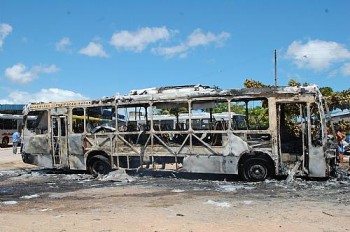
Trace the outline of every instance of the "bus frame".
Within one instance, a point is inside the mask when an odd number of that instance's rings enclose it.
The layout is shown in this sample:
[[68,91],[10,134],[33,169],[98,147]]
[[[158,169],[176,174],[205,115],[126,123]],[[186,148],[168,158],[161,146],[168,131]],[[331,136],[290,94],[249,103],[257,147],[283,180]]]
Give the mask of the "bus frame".
[[[233,89],[222,90],[218,88],[198,85],[177,86],[132,90],[129,94],[94,100],[28,104],[24,111],[25,123],[23,133],[23,143],[22,158],[24,162],[47,168],[54,168],[90,171],[93,175],[106,174],[115,168],[133,169],[138,168],[163,168],[186,172],[224,174],[237,174],[247,181],[261,181],[271,177],[286,176],[293,170],[296,176],[315,178],[326,178],[334,172],[337,152],[328,139],[327,132],[325,103],[317,86],[297,87],[284,87]],[[232,110],[244,107],[247,120],[258,124],[240,128],[235,127]],[[285,126],[288,118],[286,112],[292,109],[300,114],[293,118],[300,135],[294,141]],[[210,112],[209,124],[203,128],[195,128],[193,119],[196,112]],[[177,120],[174,127],[162,128],[157,122],[159,115],[168,113]],[[212,115],[216,106],[224,106],[224,110],[219,113],[227,115],[226,119],[216,121]],[[179,122],[179,113],[183,107],[188,115],[186,128]],[[38,122],[29,129],[25,118],[34,114]],[[100,122],[94,122],[88,118],[100,118]],[[257,110],[264,113],[250,115]],[[90,124],[94,124],[92,129]]]

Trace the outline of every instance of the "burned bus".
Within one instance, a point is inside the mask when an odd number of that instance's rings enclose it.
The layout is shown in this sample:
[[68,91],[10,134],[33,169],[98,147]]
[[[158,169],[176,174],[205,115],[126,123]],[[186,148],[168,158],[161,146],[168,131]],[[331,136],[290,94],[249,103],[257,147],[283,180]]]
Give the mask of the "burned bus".
[[123,168],[128,169],[169,169],[176,172],[227,174],[236,174],[249,181],[262,181],[268,178],[287,175],[293,170],[297,176],[316,178],[328,177],[333,170],[336,158],[336,150],[330,146],[327,137],[325,102],[316,86],[298,87],[281,87],[238,89],[228,89],[224,90],[214,87],[191,85],[154,88],[130,91],[130,93],[96,100],[92,100],[28,104],[24,111],[24,119],[35,116],[37,122],[24,125],[22,157],[24,162],[42,167],[77,170],[89,170],[93,175],[106,174],[113,169]]

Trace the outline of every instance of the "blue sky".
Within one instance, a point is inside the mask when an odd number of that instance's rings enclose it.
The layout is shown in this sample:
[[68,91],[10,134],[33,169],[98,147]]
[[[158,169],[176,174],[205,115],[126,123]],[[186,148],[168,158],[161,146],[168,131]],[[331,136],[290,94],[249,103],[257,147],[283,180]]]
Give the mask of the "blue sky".
[[274,85],[274,49],[277,49],[278,85],[286,85],[290,79],[332,87],[336,92],[350,88],[350,32],[349,28],[350,16],[350,1],[346,0],[274,0],[230,0],[210,0],[172,1],[164,0],[130,1],[114,0],[97,1],[79,0],[72,1],[0,0],[0,103],[23,103],[41,101],[57,101],[112,96],[116,93],[127,94],[131,89],[176,85],[200,84],[228,88],[241,88],[245,79],[253,79],[268,84]]

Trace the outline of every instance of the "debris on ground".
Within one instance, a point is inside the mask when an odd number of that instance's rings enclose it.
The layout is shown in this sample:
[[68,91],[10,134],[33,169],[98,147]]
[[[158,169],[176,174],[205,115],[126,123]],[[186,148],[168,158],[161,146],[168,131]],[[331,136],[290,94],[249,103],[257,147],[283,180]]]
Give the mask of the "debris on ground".
[[101,175],[97,177],[97,179],[103,181],[120,182],[127,183],[136,181],[135,180],[135,179],[126,173],[125,169],[119,169],[114,171],[113,171],[109,173],[106,175]]

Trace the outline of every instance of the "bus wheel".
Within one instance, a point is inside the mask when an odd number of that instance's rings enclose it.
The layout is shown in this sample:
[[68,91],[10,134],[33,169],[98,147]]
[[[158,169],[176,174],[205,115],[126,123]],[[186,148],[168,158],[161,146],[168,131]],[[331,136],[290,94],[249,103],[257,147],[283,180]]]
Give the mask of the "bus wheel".
[[111,170],[111,166],[109,161],[108,158],[105,157],[100,155],[96,155],[96,156],[91,157],[88,163],[88,168],[93,177],[96,177],[101,174],[104,175],[108,174]]
[[7,137],[4,137],[2,140],[1,146],[4,148],[6,148],[8,146],[9,140]]
[[268,176],[269,178],[269,170],[268,166],[267,161],[261,158],[251,158],[247,160],[246,160],[243,165],[243,171],[242,169],[243,178],[247,181],[264,181]]

